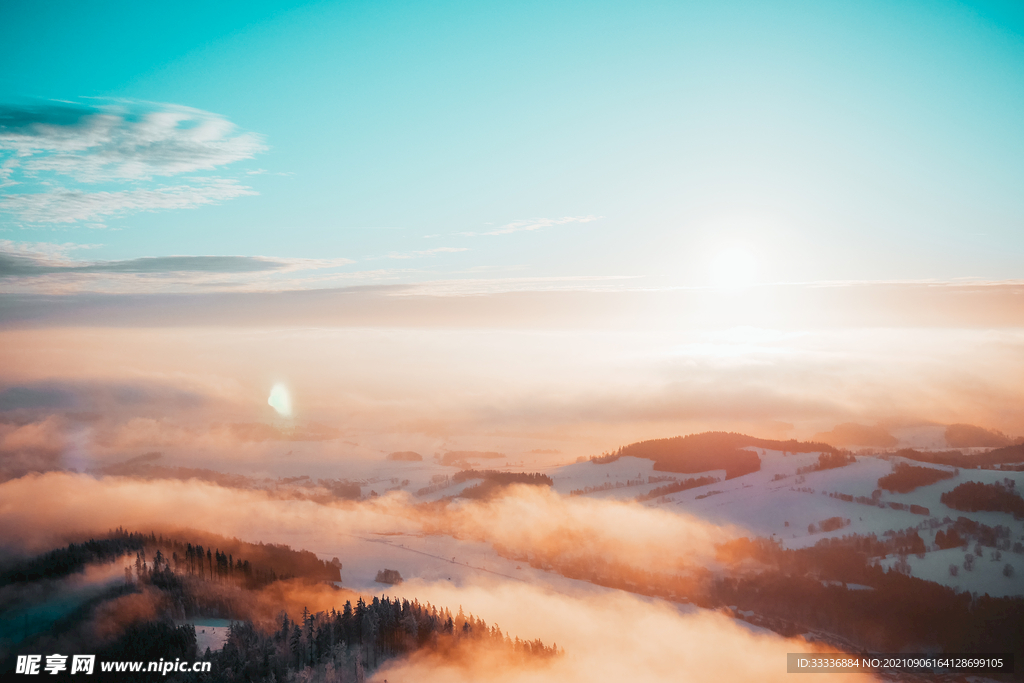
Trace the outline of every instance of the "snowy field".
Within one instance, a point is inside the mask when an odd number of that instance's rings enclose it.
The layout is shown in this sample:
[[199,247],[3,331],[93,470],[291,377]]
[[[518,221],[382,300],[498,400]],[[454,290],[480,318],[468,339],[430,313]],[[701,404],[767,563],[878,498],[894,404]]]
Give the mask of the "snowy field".
[[228,638],[228,628],[231,622],[224,619],[201,618],[177,622],[178,625],[189,624],[194,626],[196,633],[196,644],[198,653],[204,653],[208,647],[212,652],[221,649]]
[[[963,567],[966,554],[960,547],[929,552],[922,558],[912,555],[907,556],[912,576],[941,584],[953,588],[958,592],[965,591],[997,597],[1024,595],[1024,555],[1003,552],[1001,559],[997,561],[992,559],[993,550],[985,547],[983,557],[975,557],[970,572]],[[889,568],[899,560],[896,556],[890,556],[881,562],[882,566]],[[1013,566],[1013,576],[1007,577],[1002,573],[1006,564]],[[957,575],[953,576],[950,571],[950,565],[957,566]]]

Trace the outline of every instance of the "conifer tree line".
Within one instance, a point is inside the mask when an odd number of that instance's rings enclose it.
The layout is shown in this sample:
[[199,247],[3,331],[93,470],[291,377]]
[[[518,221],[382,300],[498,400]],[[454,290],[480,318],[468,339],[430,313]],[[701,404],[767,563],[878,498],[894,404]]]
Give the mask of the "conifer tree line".
[[154,534],[130,533],[119,527],[110,533],[107,538],[92,539],[79,543],[71,543],[65,547],[55,549],[33,558],[29,558],[15,563],[0,574],[0,585],[35,581],[43,579],[58,579],[76,572],[82,571],[87,564],[109,562],[138,551],[145,547],[147,543],[155,543],[157,538]]
[[[0,573],[0,585],[37,581],[43,579],[58,579],[83,570],[86,565],[114,561],[121,557],[135,555],[134,575],[140,577],[140,571],[149,572],[165,569],[207,580],[236,580],[251,588],[257,588],[278,580],[297,577],[311,580],[340,581],[340,562],[326,562],[307,551],[294,551],[286,546],[234,543],[243,547],[248,546],[261,555],[261,559],[254,562],[214,547],[205,547],[200,543],[149,533],[129,532],[120,527],[103,538],[74,543],[16,563]],[[146,550],[155,551],[153,568],[148,565]]]
[[225,680],[282,680],[295,673],[305,672],[306,680],[343,681],[363,681],[363,676],[388,660],[423,648],[441,652],[469,645],[482,645],[497,648],[512,662],[542,661],[560,654],[556,645],[547,646],[539,640],[527,641],[505,635],[497,625],[489,626],[482,620],[459,610],[454,617],[449,610],[413,600],[374,596],[371,603],[359,598],[355,605],[347,600],[342,609],[312,613],[305,609],[295,621],[282,611],[274,631],[262,630],[251,622],[232,623],[224,648],[218,653],[210,653],[213,663],[212,674]]

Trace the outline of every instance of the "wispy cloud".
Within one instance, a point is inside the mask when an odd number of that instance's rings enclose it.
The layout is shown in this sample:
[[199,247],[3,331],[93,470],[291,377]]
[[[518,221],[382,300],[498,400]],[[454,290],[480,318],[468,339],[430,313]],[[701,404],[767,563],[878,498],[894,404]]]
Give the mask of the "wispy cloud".
[[231,179],[212,178],[196,180],[195,184],[157,187],[153,189],[139,189],[116,191],[89,192],[80,190],[62,189],[42,193],[11,194],[0,197],[0,209],[18,216],[24,221],[32,223],[74,223],[79,221],[94,220],[140,212],[173,209],[186,209],[211,204],[241,196],[258,194],[251,188],[244,186]]
[[69,252],[82,246],[63,244],[26,244],[0,240],[0,280],[7,291],[76,291],[87,290],[118,291],[153,290],[152,284],[158,288],[207,288],[220,289],[258,286],[260,277],[333,269],[353,263],[350,259],[341,258],[329,259],[275,258],[260,256],[212,256],[178,255],[117,260],[82,260],[69,258]]
[[[211,171],[240,160],[248,159],[267,148],[260,135],[238,131],[234,124],[218,115],[184,106],[123,102],[104,104],[47,103],[34,106],[0,105],[0,187],[21,186],[18,193],[0,195],[0,210],[28,223],[73,223],[146,211],[193,208],[257,192],[227,177],[196,176],[174,185],[153,185],[153,179]],[[88,186],[97,183],[120,184],[124,187],[93,192]]]
[[599,220],[600,216],[571,216],[559,218],[539,218],[514,221],[492,230],[475,232],[471,231],[456,233],[465,236],[489,236],[509,234],[518,232],[533,231],[549,227],[574,223],[586,223]]
[[429,257],[442,253],[447,253],[464,252],[470,249],[462,247],[440,247],[434,249],[406,252],[393,252],[388,254],[386,258],[397,259],[407,259]]
[[266,149],[261,137],[252,133],[238,133],[235,125],[218,115],[196,109],[174,105],[147,105],[135,103],[118,103],[97,107],[51,104],[34,107],[0,106],[0,149],[13,152],[21,169],[27,173],[49,171],[85,182],[133,179],[140,180],[212,169],[243,159],[249,158]]

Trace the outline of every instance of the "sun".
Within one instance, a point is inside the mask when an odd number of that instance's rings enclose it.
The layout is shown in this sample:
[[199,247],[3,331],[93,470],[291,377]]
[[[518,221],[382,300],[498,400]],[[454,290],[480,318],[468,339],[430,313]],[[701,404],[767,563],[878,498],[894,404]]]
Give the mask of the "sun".
[[709,264],[709,274],[712,285],[721,288],[738,288],[752,285],[757,279],[757,260],[752,251],[744,247],[730,247],[717,253],[711,260]]

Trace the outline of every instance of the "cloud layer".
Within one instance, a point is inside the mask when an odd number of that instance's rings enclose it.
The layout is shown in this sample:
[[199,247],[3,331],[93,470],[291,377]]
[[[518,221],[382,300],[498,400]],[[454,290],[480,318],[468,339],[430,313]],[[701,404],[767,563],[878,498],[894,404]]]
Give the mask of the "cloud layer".
[[[248,471],[277,467],[282,475],[313,474],[340,461],[382,460],[387,452],[412,450],[427,455],[448,450],[501,451],[528,462],[571,461],[640,440],[717,429],[784,438],[809,438],[823,432],[861,446],[914,425],[974,424],[1015,437],[1024,434],[1020,406],[1024,340],[1022,331],[906,329],[834,330],[646,330],[473,328],[468,316],[444,329],[438,319],[400,330],[374,314],[388,299],[348,292],[350,299],[319,294],[309,302],[332,312],[347,327],[310,323],[301,314],[283,323],[248,297],[236,297],[202,317],[170,322],[163,302],[140,296],[139,311],[129,322],[107,317],[106,307],[122,314],[127,297],[110,297],[60,325],[0,332],[5,361],[0,371],[0,421],[4,422],[2,452],[17,460],[16,473],[38,460],[41,469],[123,459],[149,451],[162,451],[175,464]],[[266,402],[272,386],[284,382],[293,400],[293,426],[321,425],[337,431],[338,439],[302,445],[302,465],[280,456],[292,448],[279,429],[222,426],[273,424],[280,418]],[[252,307],[250,324],[231,326],[231,312]],[[430,301],[399,302],[430,319]],[[197,298],[181,297],[174,305],[194,316]],[[295,310],[300,298],[280,294],[280,310]],[[50,299],[30,298],[34,310],[44,313]],[[535,449],[561,451],[556,457],[538,457]]]

